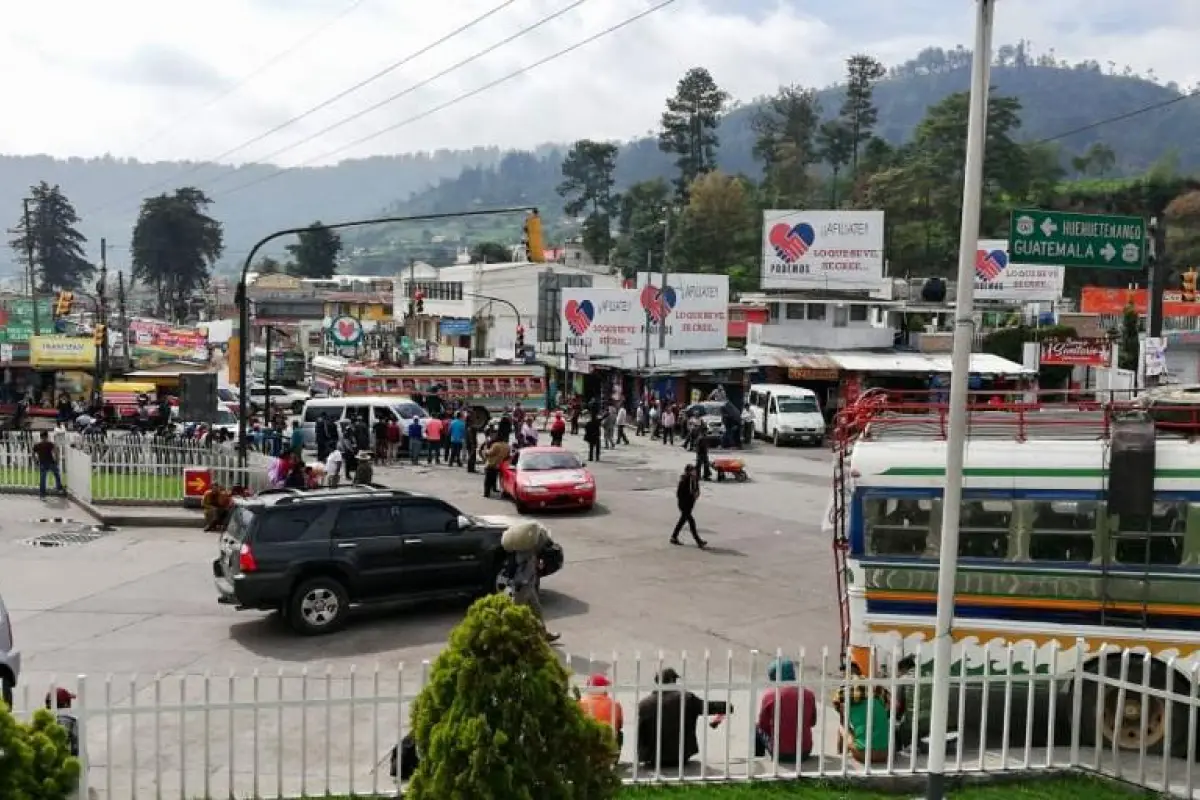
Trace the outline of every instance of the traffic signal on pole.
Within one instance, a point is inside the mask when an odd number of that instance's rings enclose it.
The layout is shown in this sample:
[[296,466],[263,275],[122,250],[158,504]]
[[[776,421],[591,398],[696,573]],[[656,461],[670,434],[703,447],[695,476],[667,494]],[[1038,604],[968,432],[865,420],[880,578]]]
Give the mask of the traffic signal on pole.
[[519,352],[524,347],[525,341],[525,330],[523,326],[518,325],[516,329],[516,347]]
[[424,295],[421,290],[417,290],[414,295],[415,305],[415,310],[418,315],[424,313],[424,304],[423,306]]
[[97,347],[101,347],[105,343],[106,327],[102,324],[97,324],[94,329],[93,336],[94,343]]
[[1198,273],[1195,268],[1190,268],[1181,275],[1181,300],[1184,302],[1196,302],[1197,281]]
[[524,243],[527,253],[529,262],[541,263],[545,262],[544,243],[541,218],[535,208],[526,219],[524,225]]
[[59,317],[64,317],[70,315],[73,302],[73,293],[68,291],[60,291],[57,296],[55,306],[55,315]]

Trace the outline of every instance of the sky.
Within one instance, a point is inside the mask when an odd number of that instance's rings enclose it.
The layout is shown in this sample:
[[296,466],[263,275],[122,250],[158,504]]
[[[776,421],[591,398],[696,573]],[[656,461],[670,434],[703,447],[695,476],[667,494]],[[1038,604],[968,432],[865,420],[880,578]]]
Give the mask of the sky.
[[[450,102],[664,1],[652,0],[210,0],[203,4],[149,0],[57,0],[45,3],[6,3],[0,14],[0,60],[6,115],[0,127],[0,153],[87,157],[105,155],[153,160],[267,161],[285,166],[328,164],[349,157],[484,145],[514,148],[586,138],[625,140],[655,129],[665,101],[687,68],[703,65],[735,99],[746,101],[792,83],[823,87],[840,79],[847,55],[867,51],[887,64],[907,60],[924,46],[972,45],[973,0],[678,0],[597,41],[443,109]],[[1053,47],[1058,58],[1117,62],[1188,87],[1200,81],[1200,53],[1191,34],[1200,28],[1200,1],[1190,0],[997,0],[995,44],[1029,39],[1037,52]],[[286,122],[424,49],[428,51],[292,124]],[[430,79],[555,13],[570,8],[564,14],[435,80]],[[500,5],[502,9],[435,47],[429,46]],[[380,108],[326,130],[384,100]]]

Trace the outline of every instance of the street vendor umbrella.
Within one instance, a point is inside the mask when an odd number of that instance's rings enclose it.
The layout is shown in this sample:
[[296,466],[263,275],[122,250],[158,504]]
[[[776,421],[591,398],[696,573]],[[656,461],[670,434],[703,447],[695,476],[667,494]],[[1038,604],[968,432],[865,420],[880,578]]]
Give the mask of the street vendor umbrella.
[[549,531],[542,525],[535,521],[521,521],[509,526],[502,535],[501,542],[503,548],[509,552],[523,552],[539,550],[550,538]]

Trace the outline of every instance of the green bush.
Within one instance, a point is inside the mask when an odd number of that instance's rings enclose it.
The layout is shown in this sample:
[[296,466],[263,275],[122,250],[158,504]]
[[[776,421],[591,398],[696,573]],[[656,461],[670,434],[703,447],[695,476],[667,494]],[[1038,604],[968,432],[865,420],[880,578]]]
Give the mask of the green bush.
[[0,798],[7,800],[65,800],[78,785],[81,767],[78,759],[70,755],[70,747],[66,731],[49,711],[37,710],[31,723],[21,723],[0,702]]
[[453,632],[448,645],[433,665],[429,682],[418,697],[414,709],[414,734],[420,761],[406,795],[414,800],[600,800],[615,796],[621,786],[615,772],[616,748],[611,731],[582,714],[569,689],[568,674],[544,639],[540,625],[532,613],[500,594],[478,600]]

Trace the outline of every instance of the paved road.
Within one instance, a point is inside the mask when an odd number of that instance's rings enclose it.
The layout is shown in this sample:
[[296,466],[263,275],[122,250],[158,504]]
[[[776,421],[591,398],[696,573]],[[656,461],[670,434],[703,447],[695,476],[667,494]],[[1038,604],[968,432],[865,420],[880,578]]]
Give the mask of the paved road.
[[[686,650],[690,680],[702,681],[701,658],[705,650],[713,652],[713,681],[725,678],[727,651],[734,651],[734,674],[745,676],[752,647],[767,652],[838,646],[831,549],[819,525],[829,497],[829,452],[757,445],[746,455],[752,481],[705,485],[696,516],[711,548],[673,547],[666,542],[675,519],[674,484],[689,453],[635,437],[633,445],[606,452],[594,468],[600,489],[600,505],[588,515],[547,515],[543,518],[567,551],[567,567],[544,586],[544,603],[551,627],[562,632],[560,650],[577,673],[611,668],[615,651],[623,684],[633,683],[635,652],[643,656],[641,683],[648,684],[661,649],[665,663],[678,666]],[[86,531],[86,517],[64,501],[6,497],[0,524],[0,591],[13,616],[16,640],[25,655],[25,682],[36,700],[55,676],[94,675],[89,705],[106,704],[99,679],[106,674],[120,676],[108,691],[108,703],[125,703],[136,688],[139,704],[153,701],[149,681],[155,673],[178,676],[243,674],[333,670],[344,675],[352,663],[367,673],[378,663],[393,688],[396,666],[405,661],[411,681],[422,660],[434,658],[465,609],[464,603],[370,612],[333,637],[297,638],[276,617],[218,607],[210,580],[215,537],[196,530],[124,529],[89,543],[60,548],[37,548],[22,542],[38,534]],[[507,502],[481,497],[482,476],[439,466],[376,469],[381,482],[436,494],[474,513],[515,513]],[[167,689],[168,702],[185,693],[191,703],[203,699],[202,679],[191,678],[187,687]],[[131,757],[106,740],[96,743],[126,775]],[[748,731],[740,714],[730,747],[744,754]],[[138,749],[154,747],[145,723],[137,731]],[[116,717],[115,738],[127,741],[128,717]],[[213,730],[213,747],[222,748],[228,738]],[[199,734],[164,733],[164,742]],[[71,518],[78,524],[39,521],[54,517]],[[583,449],[579,439],[571,437],[567,445]]]

